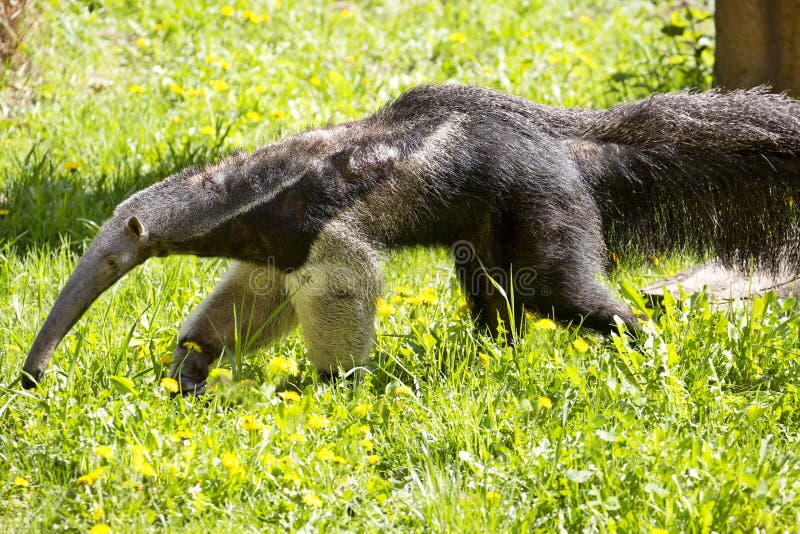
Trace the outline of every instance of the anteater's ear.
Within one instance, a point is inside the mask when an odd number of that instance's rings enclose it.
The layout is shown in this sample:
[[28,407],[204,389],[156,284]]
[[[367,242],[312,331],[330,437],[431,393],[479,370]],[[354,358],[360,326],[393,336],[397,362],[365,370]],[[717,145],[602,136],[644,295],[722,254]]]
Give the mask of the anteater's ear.
[[132,237],[141,241],[146,240],[147,236],[147,232],[145,228],[140,221],[136,216],[130,216],[126,223],[126,229],[129,234]]
[[356,149],[356,146],[350,146],[330,156],[330,161],[333,166],[339,173],[345,179],[349,177],[352,171],[351,166],[351,158]]

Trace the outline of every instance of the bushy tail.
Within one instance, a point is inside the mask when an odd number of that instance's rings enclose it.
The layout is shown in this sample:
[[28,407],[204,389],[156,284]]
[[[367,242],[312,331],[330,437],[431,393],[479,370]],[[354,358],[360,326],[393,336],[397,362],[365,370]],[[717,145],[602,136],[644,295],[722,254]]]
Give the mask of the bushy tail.
[[610,249],[623,252],[634,248],[646,254],[656,254],[668,251],[687,251],[702,255],[717,254],[726,264],[747,268],[753,259],[756,266],[776,271],[782,266],[800,273],[800,231],[800,101],[758,89],[744,91],[664,94],[633,103],[620,105],[596,114],[584,122],[570,144],[585,177],[593,186],[603,214],[607,242]]

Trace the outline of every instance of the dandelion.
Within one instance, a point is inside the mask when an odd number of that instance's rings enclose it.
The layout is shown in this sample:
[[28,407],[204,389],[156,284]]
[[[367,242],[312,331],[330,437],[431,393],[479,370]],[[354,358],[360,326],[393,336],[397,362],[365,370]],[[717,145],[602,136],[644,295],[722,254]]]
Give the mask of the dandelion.
[[293,442],[300,443],[305,442],[306,439],[304,435],[299,433],[293,433],[288,436],[288,440]]
[[259,15],[252,11],[248,10],[243,13],[243,18],[254,24],[258,24],[263,22],[267,22],[270,18],[266,15]]
[[154,30],[157,31],[161,31],[163,28],[162,24],[158,23],[154,25]]
[[152,464],[148,462],[146,456],[148,452],[147,448],[141,445],[133,446],[132,465],[133,469],[144,476],[156,476],[156,471]]
[[279,109],[273,109],[270,113],[271,116],[278,119],[283,119],[286,117],[284,113],[284,112]]
[[0,217],[4,217],[8,215],[9,215],[10,211],[9,209],[0,209]]
[[301,397],[297,392],[289,390],[290,391],[286,391],[279,393],[284,402],[296,402],[300,401]]
[[313,492],[309,492],[302,496],[302,501],[307,505],[311,507],[318,508],[323,504],[321,499]]
[[244,470],[238,457],[235,453],[225,452],[222,456],[221,461],[222,465],[226,468],[231,476],[236,476],[244,474]]
[[451,33],[449,37],[449,41],[453,43],[462,43],[466,42],[467,38],[465,34],[460,32],[456,32],[458,33]]
[[99,521],[104,518],[105,514],[102,508],[98,504],[94,504],[92,508],[91,515],[93,520],[95,521]]
[[300,485],[302,481],[301,477],[295,473],[291,472],[288,472],[283,475],[282,479],[284,483],[291,485]]
[[220,61],[220,58],[211,55],[207,55],[206,57],[205,55],[204,61],[208,64],[212,64],[216,63]]
[[583,25],[589,24],[591,22],[591,18],[585,15],[579,18],[579,23]]
[[380,296],[376,301],[376,310],[379,317],[383,319],[395,313],[396,309],[384,299]]
[[205,127],[201,127],[199,131],[201,135],[210,136],[216,135],[215,134],[215,129],[211,126],[203,126]]
[[539,397],[538,402],[537,400],[537,405],[540,410],[548,410],[552,408],[552,402],[550,398],[546,397]]
[[197,89],[190,89],[186,90],[184,94],[188,97],[202,96],[206,94],[206,92],[205,88],[199,88]]
[[137,39],[136,44],[137,47],[147,47],[149,43],[147,39],[142,38],[138,38],[140,39]]
[[259,94],[263,94],[265,91],[266,93],[266,87],[262,85],[258,85],[255,87],[255,91]]
[[29,481],[26,479],[22,477],[16,477],[13,479],[13,483],[15,486],[22,487],[29,487],[30,485]]
[[437,293],[433,288],[427,287],[422,290],[420,296],[420,300],[423,304],[430,305],[434,305],[437,301]]
[[405,385],[401,385],[394,390],[394,397],[413,397],[414,395],[412,390],[409,386]]
[[104,523],[98,523],[93,526],[88,532],[91,534],[109,534],[111,531],[111,527]]
[[308,419],[306,423],[306,427],[310,429],[315,430],[326,428],[330,425],[330,421],[326,417],[317,415],[311,415]]
[[209,381],[214,382],[229,382],[233,380],[233,378],[231,370],[217,367],[211,370],[208,377]]
[[362,425],[358,427],[358,429],[359,431],[365,434],[369,433],[371,429],[370,429],[369,425]]
[[190,431],[186,430],[181,430],[169,436],[170,441],[177,443],[186,440],[188,440],[194,437],[194,433]]
[[574,340],[572,344],[576,351],[580,353],[585,353],[589,349],[589,345],[586,341],[579,337]]
[[367,403],[361,403],[355,407],[352,412],[356,417],[363,417],[370,413],[371,409],[372,409],[372,405]]
[[86,474],[81,476],[76,479],[76,483],[79,485],[86,485],[90,487],[102,476],[106,468],[104,465],[93,470]]
[[493,491],[490,491],[486,493],[485,498],[487,502],[491,503],[496,501],[500,499],[501,498],[501,494],[497,492]]
[[669,531],[666,529],[653,527],[651,530],[651,534],[669,534]]
[[209,82],[209,86],[216,91],[221,92],[227,91],[230,87],[228,83],[223,80],[212,80]]
[[309,79],[309,83],[313,86],[317,87],[321,85],[321,82],[319,78],[315,76],[313,76]]
[[261,120],[261,116],[258,112],[254,111],[249,111],[245,114],[245,117],[248,121],[253,122],[258,122]]
[[113,449],[109,446],[103,445],[99,445],[94,448],[94,452],[101,457],[109,461],[113,456]]
[[164,377],[160,382],[160,386],[165,390],[170,393],[178,393],[180,387],[177,381],[170,377]]
[[299,376],[299,369],[296,361],[292,359],[283,357],[275,357],[268,364],[268,370],[270,373],[275,375],[280,374],[287,374],[293,376]]
[[341,11],[340,9],[339,15],[343,18],[349,18],[353,16],[353,14],[351,10],[347,9],[342,9]]
[[479,353],[478,352],[478,357],[481,362],[484,366],[488,365],[490,361],[490,359],[489,355],[483,352]]
[[317,452],[316,456],[318,460],[323,461],[331,461],[336,458],[336,454],[332,450],[327,448],[324,448]]
[[254,417],[250,415],[245,415],[240,418],[240,423],[243,429],[249,431],[258,431],[263,430],[267,427],[263,424]]
[[222,61],[219,61],[219,66],[224,70],[228,70],[230,67],[231,66],[229,62],[224,60],[220,60]]
[[375,465],[381,461],[381,457],[378,455],[373,455],[375,454],[367,456],[367,463],[370,465]]
[[163,355],[156,361],[161,365],[167,365],[171,363],[172,361],[172,355],[168,353]]
[[65,163],[64,161],[64,166],[67,170],[72,171],[76,170],[82,165],[77,161],[66,161]]
[[363,439],[359,441],[359,445],[363,450],[367,452],[371,452],[374,448],[374,444],[371,440],[367,439]]
[[223,16],[228,17],[232,16],[234,13],[234,9],[232,6],[228,5],[224,5],[220,10],[220,12]]
[[533,324],[533,328],[537,330],[541,330],[545,331],[550,330],[554,330],[558,327],[553,320],[546,318],[538,320]]
[[134,85],[130,87],[130,92],[137,94],[147,93],[147,89],[144,87],[136,85]]
[[181,345],[185,348],[190,352],[202,353],[200,352],[202,352],[201,348],[199,344],[193,341],[186,341]]

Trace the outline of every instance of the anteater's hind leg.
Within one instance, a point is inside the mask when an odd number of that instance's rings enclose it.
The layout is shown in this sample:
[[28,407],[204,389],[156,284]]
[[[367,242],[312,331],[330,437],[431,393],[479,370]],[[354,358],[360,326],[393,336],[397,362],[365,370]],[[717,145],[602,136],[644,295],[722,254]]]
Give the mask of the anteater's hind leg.
[[243,350],[251,351],[288,333],[297,323],[293,307],[288,299],[285,276],[277,268],[236,262],[226,273],[211,293],[185,320],[180,330],[178,345],[175,350],[170,376],[178,380],[184,393],[200,393],[204,390],[210,364],[219,357],[224,349],[233,350],[237,343]]

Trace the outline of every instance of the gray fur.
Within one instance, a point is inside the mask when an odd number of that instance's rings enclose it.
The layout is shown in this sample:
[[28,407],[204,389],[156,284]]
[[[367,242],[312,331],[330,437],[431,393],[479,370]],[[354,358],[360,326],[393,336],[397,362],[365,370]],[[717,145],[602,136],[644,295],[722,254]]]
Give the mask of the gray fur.
[[[314,363],[322,372],[362,364],[373,347],[374,298],[381,290],[376,250],[417,245],[453,246],[458,274],[477,323],[496,333],[500,321],[509,321],[505,302],[486,277],[487,268],[514,296],[520,318],[524,309],[535,309],[609,332],[617,315],[634,331],[638,323],[629,309],[610,294],[603,281],[608,251],[654,253],[676,250],[719,254],[727,264],[800,267],[800,250],[795,244],[800,183],[800,102],[762,90],[666,94],[600,111],[548,107],[481,88],[449,85],[418,87],[364,120],[309,131],[248,153],[240,152],[204,169],[188,169],[134,195],[117,208],[62,291],[25,361],[26,387],[38,381],[56,345],[100,291],[151,255],[181,254],[230,257],[242,261],[183,325],[173,373],[188,391],[202,386],[208,364],[220,355],[234,329],[230,310],[239,305],[257,309],[254,319],[269,317],[281,301],[292,301],[278,320],[265,326],[253,344],[267,343],[300,321]],[[266,265],[277,283],[269,294],[259,294],[244,284],[242,274]],[[189,355],[180,345],[196,340],[203,353]],[[115,270],[104,275],[103,258],[114,257]]]

